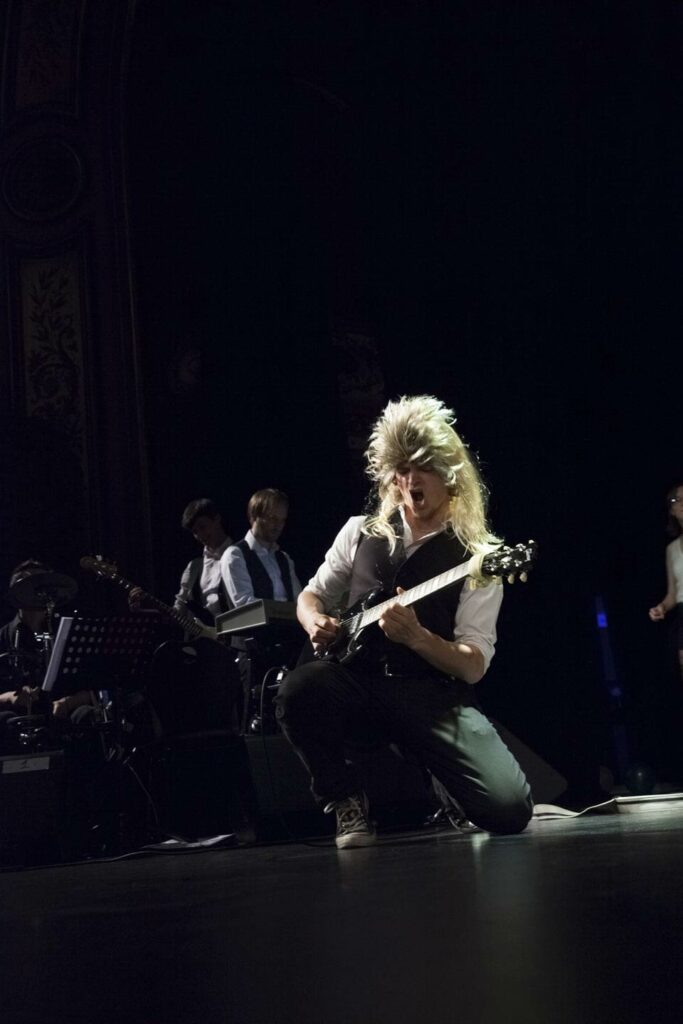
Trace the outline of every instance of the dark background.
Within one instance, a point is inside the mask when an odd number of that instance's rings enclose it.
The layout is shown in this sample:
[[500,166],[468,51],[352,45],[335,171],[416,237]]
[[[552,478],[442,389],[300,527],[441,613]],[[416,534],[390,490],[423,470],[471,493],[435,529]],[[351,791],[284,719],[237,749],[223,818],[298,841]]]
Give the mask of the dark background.
[[528,590],[508,592],[500,622],[499,654],[481,690],[487,709],[574,778],[612,760],[610,715],[595,627],[595,595],[603,595],[626,706],[633,757],[653,764],[661,777],[678,773],[679,685],[671,668],[664,628],[648,622],[646,609],[664,593],[664,493],[683,476],[680,457],[680,125],[682,10],[678,3],[331,3],[283,5],[176,0],[139,0],[128,104],[131,204],[153,504],[156,576],[158,594],[170,601],[193,544],[178,523],[187,500],[206,495],[220,502],[234,538],[246,531],[245,502],[258,486],[279,486],[291,496],[291,516],[284,542],[306,580],[346,516],[360,511],[366,489],[349,436],[340,389],[350,369],[332,337],[348,323],[374,340],[374,377],[384,401],[402,394],[434,393],[451,405],[492,489],[492,523],[510,542],[537,538],[541,555]]

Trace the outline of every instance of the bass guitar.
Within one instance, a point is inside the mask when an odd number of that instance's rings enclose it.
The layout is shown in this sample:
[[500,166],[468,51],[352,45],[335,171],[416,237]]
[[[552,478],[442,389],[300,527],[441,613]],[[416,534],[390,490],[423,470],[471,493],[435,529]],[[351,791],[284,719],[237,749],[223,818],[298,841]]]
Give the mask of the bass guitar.
[[477,554],[467,561],[409,589],[398,595],[390,596],[381,587],[371,590],[340,616],[340,629],[333,643],[316,652],[316,657],[325,660],[333,660],[343,664],[357,657],[370,646],[375,646],[378,630],[372,629],[389,607],[398,603],[402,606],[409,606],[432,594],[451,586],[466,577],[470,577],[471,585],[479,586],[502,580],[512,583],[518,577],[523,583],[536,558],[537,542],[530,541],[513,547],[502,546],[487,554]]
[[119,573],[116,565],[105,561],[100,557],[85,556],[80,559],[80,566],[102,578],[110,580],[129,592],[134,588],[138,590],[142,599],[167,618],[174,622],[190,635],[193,639],[205,638],[217,641],[216,629],[201,622],[189,613],[184,613],[173,607],[166,604],[156,597],[125,578]]

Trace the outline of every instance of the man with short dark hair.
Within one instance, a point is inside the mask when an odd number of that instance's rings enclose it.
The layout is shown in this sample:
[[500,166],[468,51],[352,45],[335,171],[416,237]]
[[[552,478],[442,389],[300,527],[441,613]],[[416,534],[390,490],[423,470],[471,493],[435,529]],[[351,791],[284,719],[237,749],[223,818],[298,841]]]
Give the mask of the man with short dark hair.
[[176,609],[184,613],[189,612],[205,620],[205,624],[212,625],[216,615],[231,608],[231,604],[221,576],[221,558],[233,542],[224,525],[222,515],[217,505],[210,498],[192,500],[184,509],[181,520],[182,527],[190,532],[197,542],[203,546],[203,553],[189,562],[182,575],[179,589],[174,602]]

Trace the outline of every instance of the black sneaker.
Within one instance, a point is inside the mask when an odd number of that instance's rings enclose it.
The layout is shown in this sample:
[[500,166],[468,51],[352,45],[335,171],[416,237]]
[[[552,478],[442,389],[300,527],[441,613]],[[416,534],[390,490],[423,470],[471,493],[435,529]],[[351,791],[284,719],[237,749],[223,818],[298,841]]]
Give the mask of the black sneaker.
[[369,820],[369,805],[367,797],[364,793],[358,793],[338,801],[329,803],[324,809],[325,813],[336,812],[337,826],[335,842],[338,849],[372,845],[377,837],[374,823]]
[[434,816],[434,823],[442,823],[444,815],[455,830],[462,833],[474,833],[482,830],[469,820],[461,806],[446,788],[436,777],[432,776],[432,787],[441,804],[440,808]]
[[457,802],[453,800],[453,806],[444,810],[451,826],[457,831],[463,833],[474,833],[483,831],[468,819],[465,815],[463,810]]

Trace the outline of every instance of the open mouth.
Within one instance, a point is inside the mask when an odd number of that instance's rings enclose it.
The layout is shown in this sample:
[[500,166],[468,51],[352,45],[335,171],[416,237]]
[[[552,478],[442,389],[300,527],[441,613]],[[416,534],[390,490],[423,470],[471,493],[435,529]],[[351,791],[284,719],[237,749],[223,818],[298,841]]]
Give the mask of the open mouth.
[[410,489],[411,502],[415,505],[421,504],[424,500],[424,492],[420,489]]

